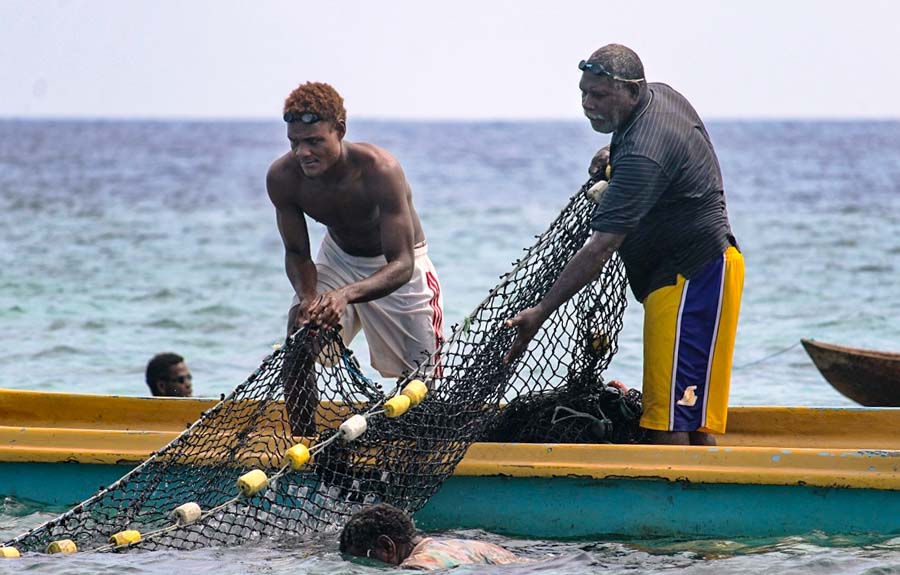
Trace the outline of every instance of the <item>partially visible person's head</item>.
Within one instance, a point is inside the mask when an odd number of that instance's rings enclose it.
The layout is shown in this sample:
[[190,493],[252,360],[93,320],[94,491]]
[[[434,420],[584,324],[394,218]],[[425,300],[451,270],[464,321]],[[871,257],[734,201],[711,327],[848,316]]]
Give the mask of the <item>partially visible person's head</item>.
[[390,564],[398,565],[409,556],[414,546],[416,531],[412,520],[405,512],[387,504],[377,504],[365,508],[354,514],[343,528],[340,538],[340,552],[356,556],[373,558]]
[[334,88],[327,83],[309,82],[301,85],[291,92],[285,101],[283,111],[284,119],[287,124],[287,133],[293,156],[306,176],[316,177],[328,170],[340,158],[342,150],[341,142],[346,132],[346,112],[342,98]]
[[180,355],[173,353],[160,353],[153,357],[147,364],[145,378],[147,384],[153,396],[192,397],[192,375],[184,360]]
[[634,110],[646,88],[643,65],[637,54],[627,47],[617,44],[610,44],[595,51],[588,59],[579,64],[582,74],[579,85],[582,95],[582,104],[584,112],[596,132],[611,133],[621,128]]

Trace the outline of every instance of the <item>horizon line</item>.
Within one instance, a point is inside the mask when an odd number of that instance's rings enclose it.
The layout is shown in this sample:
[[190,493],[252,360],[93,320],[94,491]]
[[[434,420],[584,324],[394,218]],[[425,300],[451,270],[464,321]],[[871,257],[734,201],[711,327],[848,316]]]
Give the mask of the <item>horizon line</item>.
[[[0,114],[0,121],[26,121],[73,122],[89,121],[104,122],[194,122],[198,123],[211,122],[273,122],[284,123],[280,117],[255,116],[149,115],[109,115],[105,116],[81,114],[57,115],[12,115]],[[354,122],[417,123],[578,123],[585,122],[582,116],[547,117],[439,117],[369,116],[361,115],[348,119],[348,125]],[[703,122],[896,122],[900,121],[900,116],[870,116],[866,115],[830,116],[799,115],[719,116],[704,116]]]

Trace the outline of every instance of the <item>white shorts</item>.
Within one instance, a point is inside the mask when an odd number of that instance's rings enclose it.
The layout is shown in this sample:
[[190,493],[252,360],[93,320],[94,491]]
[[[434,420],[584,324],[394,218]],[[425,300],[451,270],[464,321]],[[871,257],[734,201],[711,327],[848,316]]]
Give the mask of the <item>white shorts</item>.
[[[443,343],[443,305],[441,289],[435,269],[427,254],[427,246],[423,245],[414,249],[414,271],[410,281],[393,292],[376,300],[348,305],[340,321],[343,342],[347,346],[362,328],[368,342],[372,367],[385,377],[398,377],[415,369],[417,363],[421,363]],[[317,293],[323,293],[368,278],[388,263],[384,256],[368,257],[353,256],[345,253],[326,232],[316,258],[317,278]],[[295,294],[292,307],[299,304],[299,299]]]

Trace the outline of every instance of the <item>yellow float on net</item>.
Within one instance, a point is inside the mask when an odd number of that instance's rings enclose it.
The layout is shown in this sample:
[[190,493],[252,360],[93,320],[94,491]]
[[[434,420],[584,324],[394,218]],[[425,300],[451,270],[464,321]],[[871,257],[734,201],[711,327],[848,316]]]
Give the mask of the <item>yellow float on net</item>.
[[611,164],[608,164],[605,169],[605,176],[607,180],[608,181],[611,177]]
[[141,533],[136,530],[126,530],[113,534],[109,539],[109,543],[118,546],[130,545],[141,541]]
[[428,387],[422,380],[414,379],[407,384],[402,391],[401,394],[409,398],[413,408],[417,406],[426,398],[428,391]]
[[409,408],[411,404],[411,401],[409,397],[405,395],[397,395],[384,402],[385,415],[389,418],[395,418],[405,413]]
[[239,478],[237,482],[237,486],[243,496],[248,497],[252,496],[265,489],[268,485],[268,476],[261,470],[255,469],[246,473]]
[[19,558],[20,554],[18,550],[14,547],[0,547],[0,558]]
[[70,539],[52,541],[46,548],[46,552],[50,554],[63,553],[77,553],[77,545]]
[[309,450],[304,444],[297,444],[286,451],[286,458],[292,469],[296,471],[302,469],[307,464],[311,457]]

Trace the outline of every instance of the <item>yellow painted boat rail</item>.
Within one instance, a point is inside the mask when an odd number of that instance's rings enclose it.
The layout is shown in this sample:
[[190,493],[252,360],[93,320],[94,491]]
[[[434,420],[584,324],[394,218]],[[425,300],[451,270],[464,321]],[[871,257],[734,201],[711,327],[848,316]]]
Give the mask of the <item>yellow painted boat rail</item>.
[[0,424],[9,427],[52,427],[70,429],[113,429],[120,430],[182,432],[187,425],[200,417],[204,411],[216,405],[219,401],[211,399],[134,397],[0,389]]
[[738,447],[698,447],[635,445],[571,445],[479,443],[472,445],[456,469],[456,475],[481,476],[504,475],[514,477],[584,477],[598,479],[620,478],[680,481],[699,483],[726,483],[817,486],[900,490],[900,451],[804,448]]
[[789,445],[797,447],[854,448],[900,450],[900,408],[830,408],[808,407],[735,407],[729,409],[727,431],[718,443],[728,446],[774,446]]
[[[520,477],[578,476],[599,479],[621,477],[721,483],[797,484],[900,490],[900,409],[848,409],[789,407],[739,407],[729,410],[728,434],[720,438],[718,448],[665,446],[609,445],[473,444],[457,468],[456,475],[504,475]],[[0,462],[75,462],[91,464],[138,464],[177,437],[191,423],[219,402],[208,399],[153,398],[0,390]],[[266,453],[282,453],[290,446],[284,431],[284,407],[275,401],[262,406],[249,401],[228,411],[236,415],[218,414],[214,427],[223,439],[218,448],[226,449],[228,436],[248,412],[258,416],[253,421],[270,421],[255,431],[254,449],[238,454],[243,462],[266,466],[279,465]],[[349,412],[340,404],[322,404],[318,418],[320,426],[337,426]],[[201,464],[216,457],[215,447],[182,463]]]

